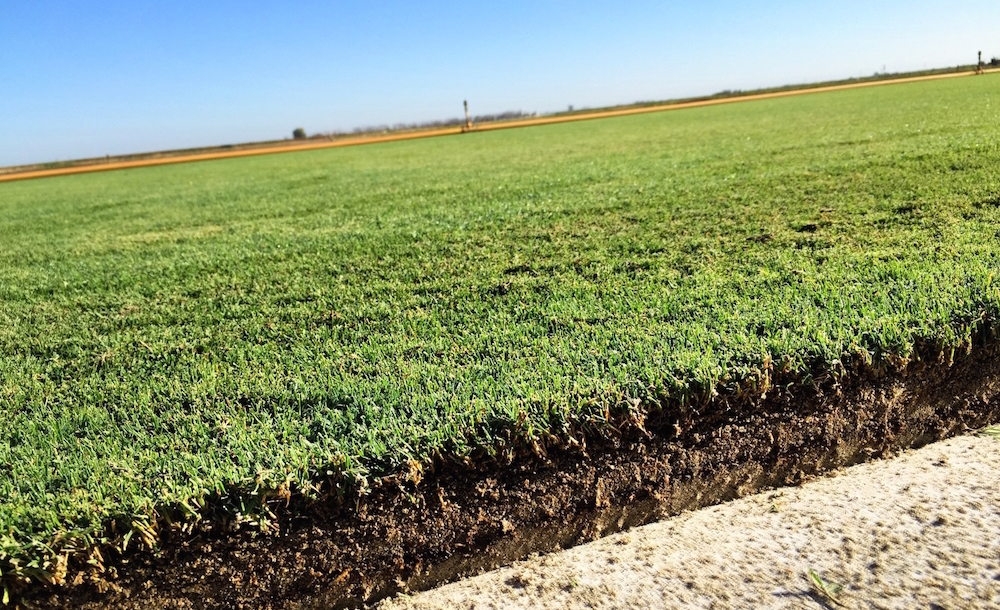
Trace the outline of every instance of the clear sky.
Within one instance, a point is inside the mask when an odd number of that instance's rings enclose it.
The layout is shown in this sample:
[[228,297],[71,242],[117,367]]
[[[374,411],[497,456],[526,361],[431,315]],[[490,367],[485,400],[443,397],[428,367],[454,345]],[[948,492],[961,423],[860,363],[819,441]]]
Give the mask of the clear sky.
[[102,0],[98,1],[0,0],[0,165],[4,165],[288,137],[298,125],[310,133],[458,117],[465,98],[475,115],[515,110],[544,112],[713,93],[725,89],[741,89],[971,63],[981,49],[985,59],[1000,54],[1000,2],[989,0],[934,2],[915,0],[770,1],[744,0],[575,2],[537,1],[476,2],[196,1]]

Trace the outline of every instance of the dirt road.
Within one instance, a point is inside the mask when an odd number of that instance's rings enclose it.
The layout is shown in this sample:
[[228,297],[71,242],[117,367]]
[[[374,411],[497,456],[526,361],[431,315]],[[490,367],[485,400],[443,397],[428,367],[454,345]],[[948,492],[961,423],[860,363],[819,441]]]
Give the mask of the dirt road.
[[[381,136],[366,136],[307,143],[299,145],[287,145],[164,157],[29,171],[0,175],[0,183],[21,180],[75,174],[211,160],[353,146],[461,134],[464,130],[459,127],[398,133]],[[787,90],[774,92],[650,106],[625,108],[621,109],[482,124],[474,127],[473,131],[489,131],[649,113],[785,97],[807,94],[951,78],[973,76],[976,72],[970,71],[891,79]],[[999,72],[995,69],[985,73]]]

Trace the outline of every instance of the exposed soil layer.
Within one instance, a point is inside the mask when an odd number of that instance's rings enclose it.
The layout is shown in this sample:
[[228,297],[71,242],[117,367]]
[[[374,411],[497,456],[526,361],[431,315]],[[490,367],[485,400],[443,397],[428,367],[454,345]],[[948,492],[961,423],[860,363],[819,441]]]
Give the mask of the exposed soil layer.
[[[1000,608],[1000,439],[990,435],[961,435],[892,457],[838,470],[831,476],[817,476],[800,486],[769,491],[673,517],[561,551],[532,557],[507,567],[416,594],[393,597],[378,606],[379,610],[615,610],[654,609],[883,610]],[[810,570],[825,582],[822,589],[810,574]]]
[[1000,420],[1000,364],[995,347],[980,347],[950,363],[913,362],[899,370],[774,391],[752,400],[717,397],[698,412],[667,409],[659,424],[603,440],[589,439],[587,448],[550,450],[546,458],[522,456],[509,465],[477,460],[471,467],[441,462],[417,484],[400,478],[342,502],[293,502],[277,514],[280,534],[264,535],[204,527],[193,532],[165,531],[158,554],[134,552],[127,557],[105,556],[104,573],[85,565],[70,565],[65,588],[35,586],[21,593],[24,607],[107,608],[311,608],[350,607],[372,602],[404,590],[417,590],[517,560],[530,554],[566,547],[683,511],[746,495],[763,488],[793,484],[813,473],[876,458]]

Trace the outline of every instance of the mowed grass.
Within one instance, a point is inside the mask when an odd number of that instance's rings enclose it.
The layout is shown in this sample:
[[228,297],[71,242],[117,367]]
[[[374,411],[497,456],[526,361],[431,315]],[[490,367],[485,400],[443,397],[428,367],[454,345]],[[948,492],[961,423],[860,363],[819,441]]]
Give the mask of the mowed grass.
[[542,438],[581,425],[596,431],[617,413],[701,398],[714,389],[763,388],[776,369],[801,375],[912,356],[917,340],[967,346],[975,327],[1000,315],[1000,76],[983,76],[446,138],[0,184],[0,565],[42,569],[70,536],[153,515],[158,508],[185,506],[195,513],[203,499],[289,486],[301,490],[328,477],[362,479],[441,452],[461,455],[502,446],[501,440]]

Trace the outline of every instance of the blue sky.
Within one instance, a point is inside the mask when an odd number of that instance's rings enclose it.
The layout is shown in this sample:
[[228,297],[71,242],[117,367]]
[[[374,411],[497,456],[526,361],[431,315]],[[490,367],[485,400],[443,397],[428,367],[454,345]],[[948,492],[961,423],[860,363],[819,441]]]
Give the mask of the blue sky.
[[969,63],[981,49],[987,59],[1000,53],[1000,2],[855,1],[545,2],[271,2],[103,0],[99,1],[0,0],[0,165],[288,137],[298,125],[311,133],[460,116],[462,99],[468,99],[474,115],[514,110],[541,112],[706,94],[725,89],[740,89]]

